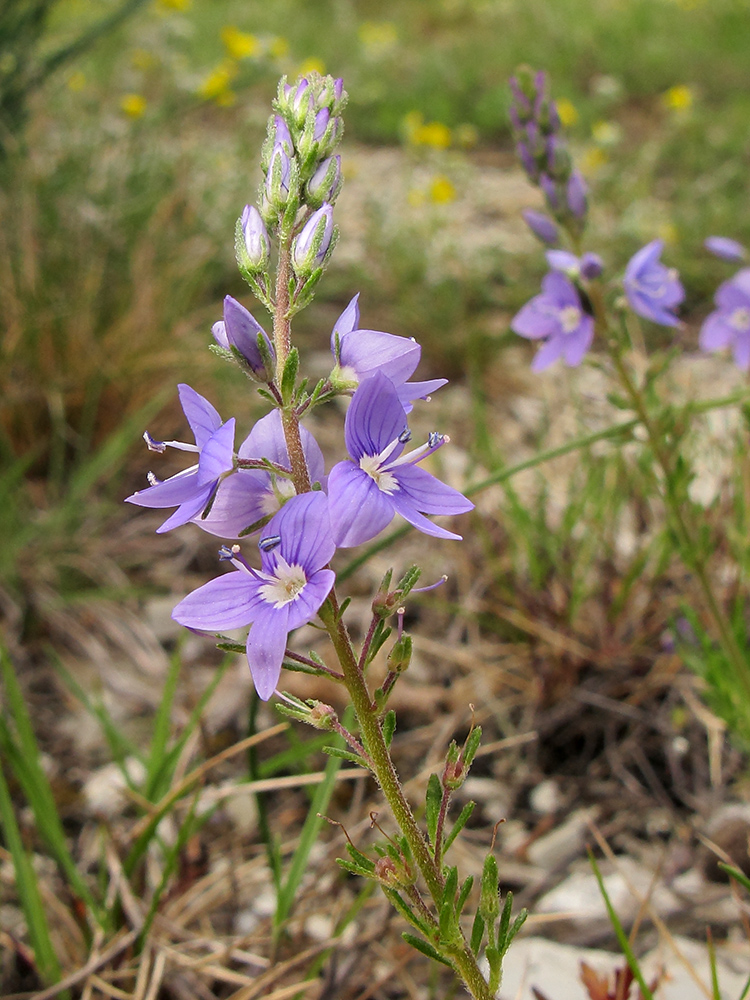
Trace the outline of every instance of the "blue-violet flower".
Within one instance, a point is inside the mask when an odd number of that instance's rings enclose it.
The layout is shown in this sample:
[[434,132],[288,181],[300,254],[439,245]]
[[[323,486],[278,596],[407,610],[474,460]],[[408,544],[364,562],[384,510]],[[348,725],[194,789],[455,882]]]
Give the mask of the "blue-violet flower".
[[744,268],[718,288],[714,298],[717,309],[708,316],[702,325],[699,337],[699,345],[703,351],[713,351],[731,347],[736,364],[744,370],[750,369],[750,268]]
[[545,343],[536,354],[531,367],[536,372],[545,369],[561,356],[569,366],[579,365],[594,339],[594,320],[584,309],[577,289],[567,276],[557,271],[552,271],[545,276],[542,282],[542,293],[534,297],[515,315],[510,324],[515,333],[529,339],[544,339]]
[[261,336],[265,344],[269,358],[275,362],[275,353],[270,340],[264,330],[248,310],[232,297],[227,295],[224,300],[224,319],[215,323],[212,328],[212,333],[218,345],[226,350],[235,349],[242,357],[253,374],[262,381],[270,381],[273,377],[273,371],[267,372],[258,344],[258,337]]
[[631,259],[626,268],[623,280],[623,286],[630,307],[639,315],[658,324],[675,327],[681,324],[674,311],[684,299],[685,293],[676,271],[665,266],[659,259],[664,246],[663,240],[657,239],[640,249]]

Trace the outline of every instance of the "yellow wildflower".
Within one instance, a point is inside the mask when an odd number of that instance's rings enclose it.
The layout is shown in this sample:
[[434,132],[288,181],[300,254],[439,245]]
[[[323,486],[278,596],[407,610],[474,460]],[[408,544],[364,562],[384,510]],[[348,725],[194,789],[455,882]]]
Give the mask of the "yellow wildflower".
[[561,123],[565,128],[576,124],[579,118],[579,114],[576,108],[571,101],[566,98],[561,98],[555,102],[558,113]]
[[429,189],[429,196],[431,201],[437,204],[443,204],[451,202],[456,199],[456,190],[450,179],[443,175],[438,175],[432,179]]
[[311,73],[316,72],[322,75],[326,72],[324,63],[321,59],[314,57],[310,57],[302,62],[297,71],[297,76],[305,76]]
[[455,129],[455,137],[457,145],[464,149],[470,149],[475,147],[479,140],[479,134],[477,129],[472,123],[462,123]]
[[398,33],[395,25],[389,21],[376,22],[372,21],[365,21],[360,26],[358,32],[359,38],[366,55],[376,57],[386,55],[396,47],[398,40]]
[[686,112],[691,109],[694,101],[694,93],[691,87],[685,84],[673,86],[663,94],[663,103],[671,110],[677,112]]
[[239,60],[256,56],[260,50],[260,44],[256,36],[242,31],[235,26],[227,25],[221,31],[221,39],[229,56],[234,59]]
[[580,160],[580,168],[584,175],[589,177],[595,175],[604,166],[609,162],[609,157],[604,149],[596,147],[588,147],[584,152]]
[[287,55],[289,51],[289,43],[287,39],[282,36],[275,36],[270,42],[268,46],[268,54],[273,59],[281,59]]
[[595,123],[592,127],[592,138],[599,146],[613,146],[618,144],[622,138],[622,131],[619,125],[616,123],[600,120]]
[[163,8],[181,11],[186,11],[190,6],[192,0],[158,0],[158,2]]
[[411,141],[413,145],[422,145],[437,149],[444,149],[450,147],[452,138],[451,131],[445,124],[439,122],[428,122],[415,129],[411,136]]
[[132,93],[123,96],[120,102],[121,110],[129,117],[135,119],[140,118],[144,113],[148,104],[142,95]]
[[236,73],[236,64],[226,59],[216,67],[201,84],[198,89],[198,95],[207,100],[212,100],[220,102],[220,98],[225,99],[225,95],[231,91],[230,84]]
[[68,78],[67,87],[74,92],[79,92],[84,89],[87,81],[84,73],[80,71],[76,71]]

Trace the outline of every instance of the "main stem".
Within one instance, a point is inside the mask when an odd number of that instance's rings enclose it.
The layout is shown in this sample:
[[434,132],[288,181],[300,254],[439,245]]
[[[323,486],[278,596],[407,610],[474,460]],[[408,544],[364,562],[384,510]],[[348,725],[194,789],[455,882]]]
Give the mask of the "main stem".
[[[444,882],[441,870],[432,853],[406,799],[383,735],[379,718],[358,663],[345,625],[340,615],[336,596],[333,590],[318,614],[326,627],[339,659],[360,727],[364,744],[372,760],[372,770],[397,822],[407,841],[434,903],[439,905],[443,895]],[[477,1000],[492,1000],[492,994],[465,939],[461,946],[450,953],[450,957],[471,995]]]

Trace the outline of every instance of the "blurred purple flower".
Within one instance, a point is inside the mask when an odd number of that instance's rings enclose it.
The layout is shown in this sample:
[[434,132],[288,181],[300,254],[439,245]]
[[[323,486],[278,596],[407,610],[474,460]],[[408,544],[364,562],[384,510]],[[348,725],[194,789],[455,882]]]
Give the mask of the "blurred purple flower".
[[702,325],[699,337],[699,345],[703,351],[714,351],[730,347],[737,365],[744,370],[750,370],[750,268],[744,268],[718,288],[714,298],[717,309],[708,316]]
[[528,302],[511,321],[511,330],[528,339],[544,339],[545,343],[537,353],[532,363],[532,370],[537,372],[546,368],[561,356],[569,366],[578,366],[591,345],[594,334],[594,319],[584,311],[578,291],[573,283],[562,273],[554,270],[545,276],[542,282],[542,293]]
[[743,246],[738,242],[730,238],[719,236],[709,236],[704,242],[704,247],[712,254],[722,259],[735,262],[739,262],[747,259],[747,252]]
[[447,379],[437,379],[411,383],[407,381],[417,368],[421,357],[421,347],[415,340],[383,332],[359,328],[358,293],[353,298],[334,325],[331,340],[331,348],[337,363],[335,379],[354,388],[378,372],[384,374],[395,386],[401,404],[410,411],[412,400],[424,398],[447,383]]
[[235,423],[233,418],[223,424],[217,411],[207,400],[186,384],[179,384],[178,389],[181,405],[195,437],[195,445],[174,441],[156,442],[146,433],[144,437],[150,450],[162,453],[169,447],[198,454],[198,464],[164,481],[160,481],[150,473],[151,486],[126,498],[126,502],[149,508],[179,507],[157,530],[159,534],[186,523],[195,517],[207,507],[222,480],[234,471],[234,455],[233,450]]
[[328,480],[329,507],[334,538],[338,546],[351,547],[368,541],[388,525],[397,512],[419,530],[434,537],[457,539],[462,537],[432,523],[423,514],[453,515],[470,511],[474,505],[461,494],[418,467],[417,463],[449,440],[433,432],[426,443],[404,455],[404,446],[410,439],[405,410],[391,381],[379,371],[358,386],[348,410],[345,422],[345,439],[351,459],[339,463],[331,470]]
[[212,328],[213,335],[218,345],[226,350],[235,349],[242,356],[253,373],[264,382],[273,378],[273,371],[267,371],[258,346],[258,335],[263,338],[271,359],[275,359],[275,352],[267,335],[248,310],[232,297],[227,295],[224,300],[224,319],[215,323]]
[[559,233],[556,225],[546,214],[530,209],[522,210],[522,215],[527,225],[534,235],[544,243],[550,245],[556,245],[559,241]]
[[[262,470],[240,468],[223,482],[206,517],[196,517],[192,521],[209,533],[224,538],[239,538],[251,526],[274,514],[290,499],[296,495],[291,479]],[[265,459],[282,468],[290,469],[290,462],[279,411],[274,409],[257,422],[238,450],[238,459]],[[324,456],[309,429],[302,425],[300,431],[302,444],[311,482],[325,484]]]
[[254,569],[239,555],[239,546],[223,550],[223,556],[235,566],[235,571],[210,581],[190,594],[174,608],[172,616],[175,621],[195,631],[214,633],[252,625],[246,643],[248,662],[257,692],[264,701],[270,698],[278,683],[289,633],[312,619],[328,596],[335,581],[335,573],[325,567],[334,554],[335,546],[332,538],[326,496],[320,492],[309,492],[293,498],[268,523],[259,542],[261,570]]
[[548,263],[552,269],[575,279],[580,276],[588,280],[594,279],[600,276],[603,270],[603,263],[599,255],[591,252],[586,252],[579,258],[569,251],[559,250],[549,250],[545,254]]
[[646,245],[633,256],[626,267],[623,282],[625,293],[630,306],[637,314],[658,324],[675,327],[681,324],[673,311],[685,299],[685,292],[679,280],[676,270],[666,267],[659,259],[664,246],[663,240],[657,239]]
[[579,170],[573,170],[567,182],[566,197],[568,207],[573,216],[579,219],[583,218],[586,214],[588,209],[587,198],[588,189],[585,181]]

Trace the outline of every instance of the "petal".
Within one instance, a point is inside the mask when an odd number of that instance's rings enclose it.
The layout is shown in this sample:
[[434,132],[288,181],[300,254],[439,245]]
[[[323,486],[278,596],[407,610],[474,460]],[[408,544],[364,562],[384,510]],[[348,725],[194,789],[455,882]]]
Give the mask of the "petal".
[[216,431],[205,443],[202,449],[199,460],[199,483],[204,484],[217,481],[222,474],[231,472],[234,467],[234,445],[235,419],[231,418]]
[[410,404],[413,400],[420,399],[424,399],[444,385],[448,383],[448,379],[435,379],[419,382],[407,382],[397,387],[397,395],[407,413],[411,408]]
[[561,334],[546,341],[536,354],[531,365],[531,370],[535,372],[539,372],[547,368],[562,355],[565,349],[565,336]]
[[[280,412],[276,408],[257,421],[250,433],[239,447],[238,454],[240,458],[255,459],[266,459],[285,468],[290,468],[290,461],[284,434]],[[311,481],[323,481],[325,470],[325,462],[321,449],[310,431],[302,424],[300,431],[303,450],[308,465]]]
[[186,384],[182,383],[178,385],[178,393],[183,411],[193,432],[196,444],[200,451],[209,438],[222,424],[221,418],[218,412],[211,403]]
[[461,536],[436,525],[416,510],[403,495],[395,494],[393,499],[396,511],[406,520],[419,530],[428,535],[445,539],[462,540]]
[[198,466],[193,466],[164,481],[136,493],[126,498],[126,502],[149,508],[163,508],[175,506],[181,504],[197,495],[202,489],[198,476]]
[[335,574],[332,570],[322,569],[312,575],[294,600],[289,603],[288,629],[291,631],[312,620],[328,596],[335,582]]
[[710,236],[704,240],[704,245],[707,250],[716,256],[722,259],[732,261],[740,261],[746,258],[747,253],[744,247],[738,242],[728,237],[716,236]]
[[553,301],[544,295],[538,295],[529,301],[511,320],[510,327],[517,334],[528,339],[548,338],[560,332],[560,323],[558,311]]
[[735,361],[740,368],[746,371],[750,368],[750,335],[746,332],[738,334],[734,342],[733,352]]
[[[328,509],[328,497],[320,491],[312,491],[291,498],[263,529],[262,538],[280,536],[281,540],[277,551],[291,565],[300,565],[308,577],[327,564],[333,556],[335,549]],[[263,560],[264,568],[268,561]]]
[[716,311],[708,315],[702,326],[699,335],[699,347],[705,351],[714,351],[728,347],[734,339],[736,331],[727,321],[727,317],[723,311]]
[[637,280],[643,271],[647,271],[661,255],[665,242],[661,239],[656,239],[640,249],[630,260],[626,266],[625,275],[626,280],[633,279]]
[[244,530],[270,513],[267,507],[273,500],[269,476],[262,472],[240,470],[220,483],[216,496],[207,517],[202,519],[199,513],[192,521],[206,532],[224,538],[239,538]]
[[189,594],[173,609],[172,618],[186,627],[207,632],[219,632],[248,625],[269,605],[260,598],[258,591],[262,584],[248,573],[236,570],[210,581]]
[[376,372],[380,371],[396,385],[405,382],[417,368],[421,354],[421,347],[413,340],[383,332],[366,330],[355,330],[341,339],[340,362],[342,366],[352,368],[361,381],[371,377]]
[[156,529],[156,533],[163,533],[187,523],[199,514],[207,505],[215,489],[215,483],[208,483],[201,490],[188,500],[184,501],[172,515]]
[[563,354],[567,365],[573,367],[579,365],[591,345],[594,335],[594,323],[592,317],[585,315],[577,330],[570,334],[565,338]]
[[[403,432],[407,425],[406,414],[393,383],[383,373],[378,372],[360,384],[354,394],[345,418],[345,440],[350,456],[357,461],[364,456],[378,455]],[[400,445],[392,452],[392,459],[399,455],[404,446]]]
[[580,308],[581,304],[578,292],[574,284],[564,275],[554,270],[545,275],[542,281],[542,292],[548,299],[552,299],[557,309],[563,308],[570,305]]
[[[468,512],[474,508],[474,504],[458,491],[444,483],[425,470],[413,465],[404,465],[393,470],[393,476],[397,481],[401,492],[416,510],[423,513],[452,515]],[[400,495],[394,492],[390,497],[394,500]]]
[[246,647],[248,662],[257,693],[262,700],[267,701],[272,695],[278,683],[288,638],[288,605],[278,609],[269,608],[265,606],[269,609],[255,619],[248,635]]
[[719,287],[715,295],[715,302],[721,309],[728,310],[744,307],[750,307],[750,269],[743,269]]
[[564,274],[571,272],[575,275],[579,273],[580,267],[580,263],[578,257],[574,254],[568,251],[562,250],[550,250],[545,253],[546,260],[551,268]]
[[339,317],[334,325],[331,338],[331,348],[335,355],[336,339],[336,335],[341,340],[347,334],[359,328],[359,310],[358,306],[359,292],[351,300]]
[[394,512],[391,499],[379,489],[372,478],[352,462],[345,461],[334,466],[329,475],[329,511],[334,541],[339,548],[355,546],[370,540],[391,522]]

